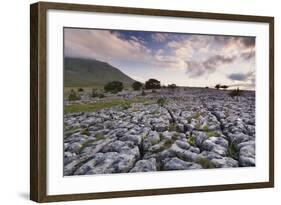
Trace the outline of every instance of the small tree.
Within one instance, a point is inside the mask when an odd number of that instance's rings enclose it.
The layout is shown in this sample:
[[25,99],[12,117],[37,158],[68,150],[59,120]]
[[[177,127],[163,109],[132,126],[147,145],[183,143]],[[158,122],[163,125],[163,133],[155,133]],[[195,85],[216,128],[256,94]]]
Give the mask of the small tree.
[[229,93],[229,97],[230,96],[235,99],[236,96],[236,101],[239,101],[239,96],[242,96],[243,95],[243,91],[239,89],[239,86],[237,89],[233,90]]
[[140,90],[142,88],[143,84],[141,82],[135,81],[132,85],[133,90]]
[[160,81],[159,81],[155,79],[149,79],[149,80],[145,82],[145,89],[160,89],[161,88]]
[[82,98],[80,96],[76,94],[76,93],[72,88],[68,97],[68,100],[71,101],[79,100]]
[[112,81],[108,83],[104,86],[105,93],[106,92],[110,92],[115,94],[123,90],[124,86],[123,88],[123,83],[118,81]]
[[222,85],[218,84],[214,87],[218,90],[222,87],[220,86]]
[[222,85],[219,87],[225,90],[230,86],[224,85]]

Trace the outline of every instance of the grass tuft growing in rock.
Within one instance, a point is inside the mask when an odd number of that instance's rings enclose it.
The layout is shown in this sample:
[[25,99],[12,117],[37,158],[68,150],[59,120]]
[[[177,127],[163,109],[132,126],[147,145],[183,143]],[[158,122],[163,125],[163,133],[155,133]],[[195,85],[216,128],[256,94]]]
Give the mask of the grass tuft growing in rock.
[[162,107],[167,103],[167,100],[164,98],[160,98],[157,100],[157,104]]
[[200,112],[196,112],[193,117],[193,118],[198,119],[200,116],[201,115]]
[[203,168],[208,169],[215,168],[215,165],[209,160],[205,158],[200,157],[196,159],[195,162],[195,163],[200,164]]
[[95,136],[95,141],[104,140],[105,138],[105,136],[103,134],[99,133],[98,132]]
[[203,128],[204,131],[207,132],[209,131],[209,126],[208,125],[204,125]]
[[80,131],[80,134],[85,135],[89,136],[87,135],[89,135],[89,131],[86,129],[84,129]]
[[180,131],[180,130],[179,126],[175,123],[170,123],[168,130],[171,131],[181,132]]
[[201,126],[200,123],[197,123],[194,128],[197,130],[199,130]]
[[227,156],[228,156],[236,160],[240,159],[239,158],[239,154],[238,151],[235,147],[233,143],[230,143],[227,150]]
[[220,133],[216,131],[209,131],[207,132],[206,133],[206,134],[208,138],[213,137],[219,137],[220,135]]
[[187,140],[187,141],[191,146],[195,146],[196,142],[194,137],[192,136],[190,136]]

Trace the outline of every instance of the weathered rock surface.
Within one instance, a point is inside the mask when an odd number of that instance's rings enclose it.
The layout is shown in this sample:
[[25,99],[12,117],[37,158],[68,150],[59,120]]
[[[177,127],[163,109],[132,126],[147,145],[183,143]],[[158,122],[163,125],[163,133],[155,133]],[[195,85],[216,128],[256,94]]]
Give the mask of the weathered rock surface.
[[[142,97],[153,101],[149,103],[134,103],[129,107],[117,106],[92,112],[64,114],[65,127],[64,134],[64,175],[79,175],[154,171],[169,170],[182,170],[216,168],[244,167],[255,166],[255,92],[245,91],[238,101],[229,97],[226,91],[219,91],[211,89],[189,89],[185,88],[174,92],[158,91]],[[156,100],[163,96],[167,99],[167,103],[163,105],[158,105]],[[80,103],[92,103],[90,98]],[[136,93],[129,96],[134,97]]]

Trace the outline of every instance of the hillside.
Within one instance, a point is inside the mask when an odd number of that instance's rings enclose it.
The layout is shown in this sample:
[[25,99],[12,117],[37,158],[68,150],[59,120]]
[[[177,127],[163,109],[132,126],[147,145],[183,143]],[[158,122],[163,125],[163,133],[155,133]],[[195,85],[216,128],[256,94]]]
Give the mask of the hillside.
[[118,69],[105,62],[103,62],[96,60],[89,59],[71,58],[66,57],[64,60],[64,86],[68,87],[72,87],[95,86],[102,86],[109,82],[114,80],[118,81],[123,82],[125,86],[131,85],[134,81],[134,80],[122,72]]

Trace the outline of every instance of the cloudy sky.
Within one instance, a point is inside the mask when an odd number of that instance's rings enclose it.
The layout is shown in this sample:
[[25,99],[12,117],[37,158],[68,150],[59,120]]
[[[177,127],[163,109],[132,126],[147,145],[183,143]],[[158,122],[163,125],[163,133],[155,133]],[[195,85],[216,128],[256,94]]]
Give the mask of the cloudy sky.
[[89,58],[107,62],[116,67],[134,79],[143,82],[150,78],[155,78],[161,81],[162,84],[169,84],[174,83],[181,86],[212,87],[219,83],[232,86],[238,86],[244,89],[255,89],[255,37],[249,37],[221,36],[210,35],[188,34],[166,33],[135,31],[105,30],[66,28],[64,30],[64,40],[65,56],[70,57]]

